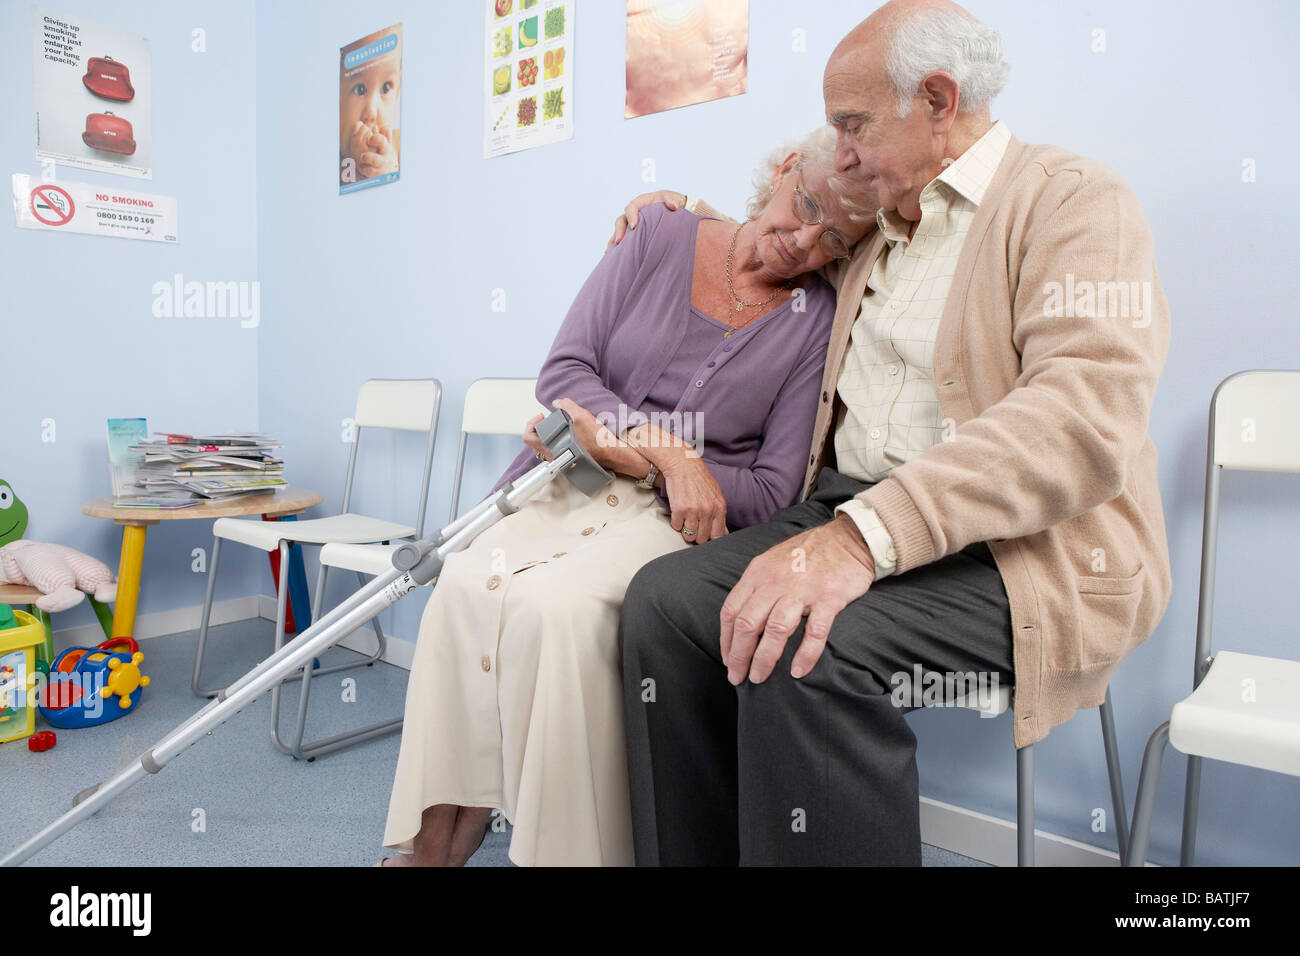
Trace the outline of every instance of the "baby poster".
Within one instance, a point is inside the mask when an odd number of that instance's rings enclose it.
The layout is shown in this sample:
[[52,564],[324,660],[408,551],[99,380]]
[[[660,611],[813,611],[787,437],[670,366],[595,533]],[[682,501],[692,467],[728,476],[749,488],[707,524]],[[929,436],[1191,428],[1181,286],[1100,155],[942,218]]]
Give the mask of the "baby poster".
[[53,163],[146,179],[151,178],[151,146],[150,47],[147,38],[88,20],[37,7],[34,12],[34,70],[36,159],[43,163]]
[[747,88],[748,0],[627,0],[626,39],[626,119],[745,93]]
[[340,49],[339,195],[370,187],[395,182],[399,177],[400,155],[401,29],[400,23],[371,34]]

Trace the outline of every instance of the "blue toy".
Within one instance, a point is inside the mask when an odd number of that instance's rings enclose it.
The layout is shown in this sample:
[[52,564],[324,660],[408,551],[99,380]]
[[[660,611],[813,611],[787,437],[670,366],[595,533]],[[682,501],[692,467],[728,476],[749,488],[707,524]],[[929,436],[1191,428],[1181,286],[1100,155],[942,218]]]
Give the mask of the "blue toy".
[[[139,666],[144,657],[133,638],[114,638],[94,647],[73,647],[59,654],[50,668],[49,681],[40,696],[39,709],[45,720],[54,727],[71,729],[100,725],[130,713],[138,706],[144,687],[150,683],[150,678],[141,674]],[[125,645],[125,650],[114,649]]]

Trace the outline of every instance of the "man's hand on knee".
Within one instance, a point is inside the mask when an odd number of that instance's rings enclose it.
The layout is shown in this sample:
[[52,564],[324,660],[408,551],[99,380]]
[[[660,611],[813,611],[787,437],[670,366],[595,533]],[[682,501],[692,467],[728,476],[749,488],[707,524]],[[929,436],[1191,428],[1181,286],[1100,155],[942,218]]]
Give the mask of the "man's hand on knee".
[[798,679],[809,673],[823,652],[835,616],[850,603],[865,594],[874,580],[874,563],[869,549],[851,518],[841,514],[832,521],[791,538],[754,558],[723,604],[720,615],[720,647],[730,683],[737,686],[747,677],[756,684],[767,679],[783,654],[786,643],[806,614],[805,634],[792,662],[792,675]]

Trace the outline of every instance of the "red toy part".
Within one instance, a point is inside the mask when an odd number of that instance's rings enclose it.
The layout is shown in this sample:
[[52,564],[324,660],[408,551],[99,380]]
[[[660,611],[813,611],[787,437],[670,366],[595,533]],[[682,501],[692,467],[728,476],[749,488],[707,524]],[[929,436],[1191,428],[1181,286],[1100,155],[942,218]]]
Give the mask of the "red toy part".
[[97,649],[113,652],[116,648],[124,646],[127,653],[133,654],[139,650],[138,642],[133,638],[128,636],[126,637],[118,637],[107,640],[97,645]]
[[128,155],[133,154],[136,148],[131,124],[125,119],[117,116],[110,112],[88,114],[86,118],[86,128],[82,136],[84,143],[94,149]]
[[86,73],[83,77],[83,83],[94,94],[114,101],[130,101],[134,96],[134,90],[131,84],[127,67],[109,57],[93,57],[88,60]]
[[31,752],[42,752],[53,748],[57,742],[57,738],[55,733],[51,731],[42,731],[31,735],[28,739],[28,747]]

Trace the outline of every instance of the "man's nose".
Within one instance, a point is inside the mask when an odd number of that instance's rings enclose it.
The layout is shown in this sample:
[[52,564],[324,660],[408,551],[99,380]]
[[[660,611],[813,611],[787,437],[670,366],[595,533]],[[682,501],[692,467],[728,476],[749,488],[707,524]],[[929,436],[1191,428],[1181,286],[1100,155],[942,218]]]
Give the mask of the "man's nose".
[[839,130],[836,141],[835,164],[837,171],[845,172],[858,164],[859,160],[847,134]]

